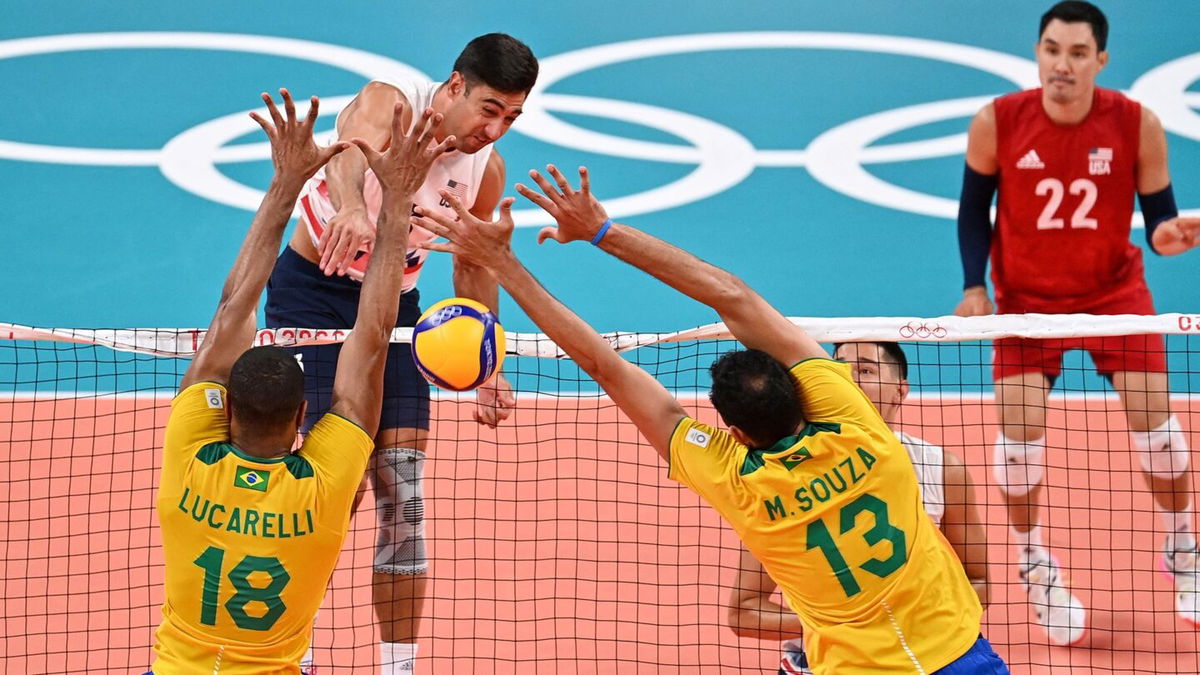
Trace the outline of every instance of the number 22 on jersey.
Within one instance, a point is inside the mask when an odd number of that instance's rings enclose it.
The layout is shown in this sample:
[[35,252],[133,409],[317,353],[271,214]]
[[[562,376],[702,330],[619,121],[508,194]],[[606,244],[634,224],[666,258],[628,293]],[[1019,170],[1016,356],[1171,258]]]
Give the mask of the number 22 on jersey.
[[[1035,188],[1036,195],[1049,197],[1037,221],[1037,230],[1064,229],[1064,219],[1056,216],[1064,198],[1064,183],[1057,178],[1045,178],[1038,182]],[[1098,221],[1088,215],[1098,200],[1098,189],[1095,183],[1088,179],[1080,178],[1071,182],[1067,190],[1072,195],[1083,195],[1071,216],[1070,225],[1071,229],[1098,229]]]

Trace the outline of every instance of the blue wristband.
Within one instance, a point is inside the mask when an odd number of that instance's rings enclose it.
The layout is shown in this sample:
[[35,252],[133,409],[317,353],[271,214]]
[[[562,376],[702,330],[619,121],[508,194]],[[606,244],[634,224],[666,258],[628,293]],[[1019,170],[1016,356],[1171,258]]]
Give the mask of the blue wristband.
[[612,220],[611,219],[606,219],[597,233],[591,241],[591,245],[598,246],[602,239],[613,224]]

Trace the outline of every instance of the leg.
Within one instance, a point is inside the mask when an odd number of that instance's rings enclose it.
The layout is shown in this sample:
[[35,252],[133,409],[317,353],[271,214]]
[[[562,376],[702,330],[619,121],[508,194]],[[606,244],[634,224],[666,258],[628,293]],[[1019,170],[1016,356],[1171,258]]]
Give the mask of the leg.
[[1158,505],[1163,511],[1180,512],[1190,507],[1191,482],[1187,467],[1187,447],[1175,447],[1185,440],[1180,430],[1169,428],[1170,417],[1167,373],[1122,371],[1113,373],[1112,381],[1123,403],[1130,429],[1135,437],[1135,443],[1142,451],[1143,473]]
[[[379,453],[372,460],[371,475],[380,521],[391,520],[380,524],[380,539],[373,578],[372,595],[380,630],[381,641],[387,643],[415,643],[419,633],[427,582],[427,563],[424,548],[424,514],[422,476],[415,476],[424,460],[405,453],[398,468],[381,466]],[[412,449],[424,454],[429,433],[422,429],[389,429],[381,431],[376,440],[377,453],[393,449]],[[410,540],[411,548],[403,546],[404,542],[393,539],[399,534]]]
[[[416,669],[417,642],[426,594],[428,562],[425,546],[424,495],[424,468],[430,418],[430,387],[417,370],[408,344],[391,344],[385,370],[381,423],[370,471],[376,499],[379,533],[372,579],[372,598],[380,628],[381,673],[412,675]],[[402,294],[397,326],[413,326],[420,315],[417,291]]]
[[1037,621],[1046,631],[1051,642],[1063,645],[1074,644],[1082,639],[1086,626],[1086,609],[1070,591],[1061,573],[1058,562],[1044,545],[1039,520],[1039,499],[1045,471],[1046,400],[1052,377],[1057,376],[1065,345],[1060,341],[1022,340],[1001,339],[995,342],[995,384],[1001,431],[994,450],[994,470],[1002,492],[1017,548],[1018,571]]
[[1163,566],[1173,579],[1176,595],[1176,609],[1179,617],[1200,627],[1200,553],[1194,531],[1191,497],[1192,485],[1188,469],[1190,454],[1186,438],[1177,420],[1169,411],[1168,377],[1164,372],[1121,371],[1113,373],[1112,380],[1121,397],[1146,481],[1153,494],[1158,512],[1168,532],[1164,544]]
[[1027,372],[996,380],[995,386],[996,396],[999,412],[1004,457],[996,457],[996,473],[1001,486],[1010,524],[1019,532],[1029,532],[1040,521],[1038,504],[1044,472],[1043,462],[1047,392],[1049,385],[1047,377],[1041,372]]

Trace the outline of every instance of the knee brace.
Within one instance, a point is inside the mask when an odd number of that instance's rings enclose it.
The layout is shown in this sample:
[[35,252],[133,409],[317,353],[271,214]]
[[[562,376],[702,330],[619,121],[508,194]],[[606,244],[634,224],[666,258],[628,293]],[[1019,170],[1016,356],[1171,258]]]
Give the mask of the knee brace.
[[1148,431],[1131,431],[1131,438],[1138,449],[1142,468],[1151,477],[1162,480],[1174,480],[1185,473],[1189,465],[1189,450],[1185,436],[1176,417],[1172,415],[1158,428]]
[[377,450],[372,457],[370,474],[376,499],[378,527],[374,572],[384,574],[424,574],[428,567],[425,540],[423,489],[424,452],[409,448],[387,448]]
[[1007,495],[1017,497],[1027,495],[1042,482],[1045,472],[1045,438],[1032,441],[1015,441],[1000,434],[994,447],[993,464],[994,473],[1002,492]]

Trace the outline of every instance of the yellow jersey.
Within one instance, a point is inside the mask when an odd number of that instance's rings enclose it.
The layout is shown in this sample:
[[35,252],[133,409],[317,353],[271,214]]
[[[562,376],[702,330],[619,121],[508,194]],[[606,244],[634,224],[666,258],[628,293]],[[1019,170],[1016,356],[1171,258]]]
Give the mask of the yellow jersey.
[[310,642],[312,626],[348,529],[350,509],[373,447],[372,438],[357,425],[330,412],[313,427],[299,452],[271,460],[245,454],[231,443],[224,386],[202,381],[187,388],[174,399],[165,432],[163,464],[157,504],[165,561],[165,596],[162,621],[156,633],[154,674],[226,673],[233,674],[300,673],[298,664]]
[[852,379],[848,364],[822,359],[807,359],[792,368],[807,426],[767,449],[749,449],[725,432],[684,417],[671,436],[669,476],[697,492],[727,520],[750,551],[764,566],[804,625],[810,663],[816,675],[893,672],[928,673],[944,667],[969,650],[980,634],[981,605],[952,549],[923,509],[920,489],[908,453]]

